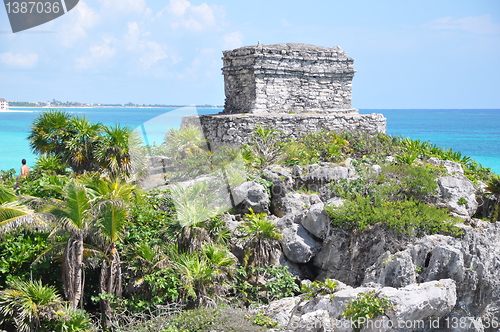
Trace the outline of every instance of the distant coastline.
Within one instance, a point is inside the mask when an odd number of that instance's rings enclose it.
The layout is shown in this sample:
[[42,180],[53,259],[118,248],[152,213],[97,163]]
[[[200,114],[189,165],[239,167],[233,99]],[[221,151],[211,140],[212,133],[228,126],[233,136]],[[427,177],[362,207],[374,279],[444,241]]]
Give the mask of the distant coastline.
[[38,105],[28,106],[13,106],[11,105],[6,109],[9,110],[12,108],[20,109],[20,108],[24,109],[41,108],[45,109],[66,108],[125,108],[180,108],[185,107],[208,108],[224,108],[224,105],[99,105],[94,105],[74,106],[58,105],[42,106]]

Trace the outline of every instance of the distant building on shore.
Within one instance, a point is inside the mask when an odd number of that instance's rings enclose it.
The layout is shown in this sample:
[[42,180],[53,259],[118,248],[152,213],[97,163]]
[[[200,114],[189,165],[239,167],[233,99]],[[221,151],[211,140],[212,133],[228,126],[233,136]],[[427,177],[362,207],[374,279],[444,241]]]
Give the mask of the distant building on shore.
[[0,110],[4,110],[8,109],[9,104],[8,103],[4,98],[0,98]]

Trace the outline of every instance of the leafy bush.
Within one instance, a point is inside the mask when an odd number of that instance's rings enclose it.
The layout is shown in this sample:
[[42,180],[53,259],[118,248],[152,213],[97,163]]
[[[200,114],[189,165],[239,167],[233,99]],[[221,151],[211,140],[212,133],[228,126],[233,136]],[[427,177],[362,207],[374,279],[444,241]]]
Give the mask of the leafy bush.
[[306,299],[309,300],[313,298],[317,295],[325,295],[330,294],[330,298],[333,299],[333,294],[338,286],[338,282],[334,280],[326,278],[324,282],[318,281],[314,281],[308,284],[303,284],[300,291],[304,294]]
[[49,233],[31,233],[20,230],[4,235],[0,240],[0,288],[4,287],[8,281],[14,278],[19,278],[23,280],[29,280],[31,275],[37,278],[42,278],[45,283],[55,284],[60,282],[60,267],[58,263],[49,259],[41,259],[37,264],[31,265],[51,244],[48,238]]
[[347,199],[353,198],[356,195],[368,196],[372,198],[379,196],[387,200],[397,200],[412,199],[420,201],[427,201],[431,194],[435,193],[437,188],[437,184],[435,180],[438,174],[437,170],[422,166],[402,164],[404,165],[388,165],[383,167],[380,173],[370,171],[365,168],[358,169],[359,178],[351,181],[343,179],[336,183],[332,183],[326,186],[337,196]]
[[196,332],[215,331],[238,332],[263,332],[268,330],[266,327],[257,325],[256,323],[267,320],[263,317],[249,314],[246,310],[226,307],[206,308],[201,308],[183,311],[174,306],[165,306],[153,311],[147,311],[139,313],[134,313],[124,312],[118,316],[115,315],[112,320],[113,330],[119,332],[147,332],[151,331],[170,332]]
[[[286,266],[269,266],[262,268],[251,268],[248,271],[242,267],[238,269],[235,278],[236,282],[233,287],[233,292],[244,300],[245,304],[250,305],[257,305],[269,303],[270,301],[296,295],[300,290],[297,281],[297,277],[291,274]],[[265,280],[265,284],[261,284],[261,280]]]
[[286,165],[307,165],[325,161],[332,162],[344,160],[344,153],[350,151],[349,142],[338,135],[337,133],[329,131],[320,131],[322,132],[309,134],[298,138],[296,141],[289,141],[284,144],[284,152],[282,160]]
[[364,197],[360,195],[356,195],[354,199],[346,201],[344,205],[339,207],[333,206],[326,206],[325,210],[331,218],[334,226],[346,229],[356,229],[363,230],[369,226],[380,223],[385,225],[399,233],[409,235],[445,233],[458,235],[461,231],[453,224],[460,221],[458,218],[451,217],[446,211],[414,200],[392,201],[383,201],[378,198],[373,200],[369,197]]
[[374,290],[367,293],[359,293],[356,299],[348,303],[345,310],[341,315],[350,319],[353,323],[355,332],[359,332],[362,328],[367,319],[371,319],[379,317],[385,314],[388,310],[392,309],[393,305],[389,299],[385,296],[381,297],[376,294]]

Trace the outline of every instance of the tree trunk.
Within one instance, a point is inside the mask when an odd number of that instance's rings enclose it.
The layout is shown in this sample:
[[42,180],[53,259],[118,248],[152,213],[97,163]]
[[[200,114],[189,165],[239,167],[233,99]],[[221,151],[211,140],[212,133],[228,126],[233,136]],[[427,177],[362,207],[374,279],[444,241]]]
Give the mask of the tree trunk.
[[78,234],[73,236],[69,239],[63,254],[63,265],[62,267],[64,291],[66,299],[70,302],[72,308],[76,309],[80,303],[83,295],[84,280],[83,275],[84,271],[83,266],[83,234]]
[[[115,244],[111,243],[109,251],[109,264],[107,260],[103,260],[101,271],[100,284],[100,293],[106,293],[118,296],[122,296],[122,279],[120,258]],[[112,310],[110,301],[106,299],[101,299],[100,303],[103,327],[109,327],[109,320]]]

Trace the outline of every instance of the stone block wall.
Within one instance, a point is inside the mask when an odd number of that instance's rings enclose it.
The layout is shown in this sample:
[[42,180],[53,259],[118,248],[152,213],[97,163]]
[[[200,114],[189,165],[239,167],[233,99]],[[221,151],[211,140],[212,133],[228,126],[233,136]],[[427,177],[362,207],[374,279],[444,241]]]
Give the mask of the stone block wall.
[[226,99],[223,113],[227,114],[242,113],[301,113],[306,112],[329,113],[356,113],[357,109],[352,109],[351,100],[352,80],[355,72],[352,59],[339,47],[328,48],[304,44],[275,44],[271,45],[249,46],[223,52],[223,73],[225,81],[225,89]]
[[357,131],[373,133],[385,133],[386,127],[386,119],[380,114],[274,114],[245,114],[247,115],[240,114],[228,115],[221,114],[217,115],[186,116],[182,118],[181,128],[191,125],[198,126],[203,131],[205,138],[209,139],[212,148],[220,147],[224,145],[235,146],[246,144],[255,127],[260,124],[265,127],[273,128],[283,132],[288,137],[293,139],[300,136],[312,133],[319,132],[323,130],[340,132],[345,131]]

